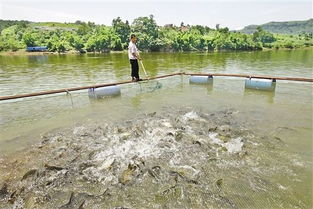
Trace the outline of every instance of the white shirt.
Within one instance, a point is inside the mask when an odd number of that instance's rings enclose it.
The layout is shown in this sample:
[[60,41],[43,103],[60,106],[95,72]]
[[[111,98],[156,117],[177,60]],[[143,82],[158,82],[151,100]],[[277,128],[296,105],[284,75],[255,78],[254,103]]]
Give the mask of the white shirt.
[[138,50],[136,46],[136,44],[134,44],[131,40],[128,47],[128,53],[129,59],[137,59],[137,58],[133,56],[133,53],[137,54]]

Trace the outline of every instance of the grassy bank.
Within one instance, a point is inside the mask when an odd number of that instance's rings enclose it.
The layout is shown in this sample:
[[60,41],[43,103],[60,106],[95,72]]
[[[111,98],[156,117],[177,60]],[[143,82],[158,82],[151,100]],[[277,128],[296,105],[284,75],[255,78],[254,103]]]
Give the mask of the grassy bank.
[[[42,55],[49,55],[68,54],[73,54],[73,55],[77,54],[78,55],[83,53],[78,52],[80,51],[73,51],[75,50],[70,51],[60,52],[52,52],[48,51],[42,52],[29,52],[24,49],[20,49],[16,51],[2,51],[1,50],[0,55],[5,56],[23,56]],[[265,51],[288,50],[307,49],[312,49],[313,51],[313,46],[309,46],[311,47],[290,48],[262,48],[261,51]],[[104,54],[111,53],[117,54],[122,53],[127,53],[127,50],[122,50],[124,51],[118,51],[98,52],[88,52],[82,54]],[[245,52],[243,51],[226,50],[223,50],[219,51],[203,51],[199,53],[220,53],[237,52]],[[194,53],[197,51],[184,51],[187,53]],[[167,53],[176,53],[176,51],[167,51],[169,52],[164,52]],[[197,52],[198,54],[199,52],[199,51]]]

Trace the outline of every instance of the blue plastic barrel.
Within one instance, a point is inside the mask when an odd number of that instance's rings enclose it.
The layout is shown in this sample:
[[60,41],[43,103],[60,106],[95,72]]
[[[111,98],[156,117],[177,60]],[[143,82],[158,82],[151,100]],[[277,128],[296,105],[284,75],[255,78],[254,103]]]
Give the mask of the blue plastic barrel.
[[39,52],[47,51],[47,47],[45,46],[35,46],[31,47],[27,47],[27,51],[30,52],[40,51]]
[[119,86],[106,86],[108,87],[91,88],[88,89],[88,94],[89,98],[97,99],[105,97],[113,96],[117,96],[121,94],[121,90]]
[[211,76],[190,76],[189,81],[190,84],[206,84],[213,83],[213,77]]
[[276,87],[276,80],[272,79],[261,79],[247,78],[245,81],[245,88],[250,89],[254,89],[268,91],[274,91]]

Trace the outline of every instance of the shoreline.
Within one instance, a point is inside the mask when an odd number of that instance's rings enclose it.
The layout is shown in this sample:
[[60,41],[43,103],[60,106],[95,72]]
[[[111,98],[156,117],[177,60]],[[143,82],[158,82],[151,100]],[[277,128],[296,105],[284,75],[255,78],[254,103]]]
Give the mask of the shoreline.
[[[82,53],[75,51],[70,51],[61,53],[55,52],[47,52],[49,51],[43,52],[28,52],[25,50],[20,50],[16,51],[2,51],[0,52],[0,56],[9,56],[30,55],[66,55],[71,54],[69,55],[77,54],[75,55],[92,54],[118,54],[127,53],[127,50],[119,51],[99,52],[90,52]],[[276,51],[289,50],[287,51],[302,49],[300,50],[307,49],[313,49],[313,45],[309,47],[305,47],[293,48],[292,49],[288,48],[281,48],[277,49],[273,48],[264,48],[261,50],[230,50],[210,51],[161,51],[159,52],[168,53],[211,53],[240,52],[250,52],[269,51]],[[153,53],[155,52],[151,52],[149,53]]]

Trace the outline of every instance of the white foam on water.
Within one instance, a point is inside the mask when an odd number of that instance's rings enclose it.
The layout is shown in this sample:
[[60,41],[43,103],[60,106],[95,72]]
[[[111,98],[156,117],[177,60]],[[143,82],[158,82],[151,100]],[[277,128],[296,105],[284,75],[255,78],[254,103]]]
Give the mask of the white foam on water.
[[215,145],[216,144],[222,145],[223,143],[218,137],[217,139],[218,133],[211,132],[209,133],[209,137]]
[[117,177],[111,176],[113,175],[109,168],[116,162],[118,163],[119,170],[127,168],[128,164],[133,162],[133,158],[140,159],[145,159],[149,157],[158,157],[160,154],[160,149],[156,146],[160,140],[158,137],[151,138],[145,137],[145,138],[142,137],[138,138],[130,138],[126,140],[112,140],[108,145],[103,147],[99,153],[94,156],[93,161],[96,165],[96,167],[89,168],[89,174],[97,178],[101,183],[105,184],[111,181],[117,182]]
[[283,190],[287,190],[288,188],[278,183],[279,184],[277,184],[279,189]]
[[200,172],[201,171],[197,170],[191,166],[187,165],[181,165],[183,166],[178,166],[176,167],[186,169],[192,171],[193,175],[193,176],[197,176]]
[[184,121],[192,120],[199,119],[200,118],[196,112],[194,111],[190,111],[192,112],[189,112],[183,115],[182,118]]
[[83,134],[86,130],[87,129],[83,126],[77,126],[79,127],[75,127],[73,131],[74,136],[75,135],[79,135]]
[[168,128],[171,128],[172,126],[170,122],[163,122],[162,125]]
[[[178,169],[182,169],[189,174],[196,176],[198,175],[198,171],[185,163],[186,156],[179,155],[180,147],[185,145],[180,142],[175,141],[173,135],[168,135],[169,132],[174,133],[178,130],[174,127],[169,119],[162,119],[160,120],[147,120],[131,129],[121,133],[118,131],[107,131],[105,137],[101,138],[106,142],[102,144],[97,144],[97,151],[91,160],[95,166],[90,167],[85,170],[86,175],[90,175],[96,177],[102,184],[118,182],[117,176],[112,173],[111,166],[117,165],[119,172],[127,168],[129,164],[138,163],[153,158],[160,158],[165,153],[174,153],[169,162],[172,166]],[[218,137],[218,133],[210,132],[209,134],[210,142],[226,148],[229,153],[235,153],[241,151],[243,144],[241,138],[231,139],[229,142],[225,143]],[[192,132],[194,132],[193,127],[188,125],[188,121],[193,120],[199,121],[204,120],[196,112],[192,111],[180,116],[181,122],[185,123],[184,128],[184,133],[187,134],[190,139],[198,136]],[[77,135],[85,134],[87,128],[83,127],[77,127],[73,132]],[[223,162],[223,166],[227,166],[228,162]],[[203,145],[207,140],[208,139],[203,139]]]
[[292,159],[292,164],[295,166],[301,167],[305,167],[305,164],[302,162],[296,159]]
[[158,140],[143,140],[145,139],[139,140],[142,138],[137,138],[139,139],[130,139],[125,141],[121,143],[113,144],[111,146],[107,147],[102,151],[96,155],[96,160],[100,160],[102,161],[108,157],[120,160],[127,159],[129,159],[135,156],[139,157],[158,156],[158,150],[154,149],[157,143],[155,142]]
[[115,159],[112,157],[108,157],[103,163],[101,166],[100,168],[99,166],[99,170],[106,169],[107,169],[114,163]]
[[231,139],[230,141],[225,143],[217,137],[218,135],[218,133],[210,132],[209,134],[209,138],[210,138],[213,144],[217,144],[223,146],[221,147],[225,147],[229,153],[237,153],[241,151],[242,151],[243,144],[244,144],[241,137],[235,138],[236,139]]
[[243,143],[241,137],[237,137],[239,138],[232,139],[228,142],[222,145],[225,147],[226,147],[228,152],[231,153],[237,153],[241,151],[243,146]]
[[157,158],[161,155],[164,150],[162,149],[168,149],[172,150],[175,149],[175,143],[170,143],[171,147],[160,148],[159,145],[160,144],[168,141],[166,134],[173,129],[165,127],[163,128],[155,128],[150,131],[146,130],[143,135],[137,138],[135,137],[131,137],[126,140],[121,140],[117,139],[111,140],[109,141],[111,142],[102,147],[100,152],[95,155],[94,160],[100,163],[99,169],[100,168],[102,169],[110,166],[113,162],[115,160],[119,162],[123,165],[127,165],[129,160],[135,157],[144,159],[149,157],[153,157]]

